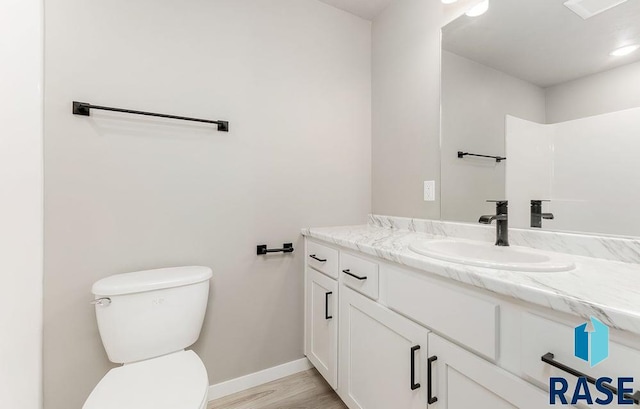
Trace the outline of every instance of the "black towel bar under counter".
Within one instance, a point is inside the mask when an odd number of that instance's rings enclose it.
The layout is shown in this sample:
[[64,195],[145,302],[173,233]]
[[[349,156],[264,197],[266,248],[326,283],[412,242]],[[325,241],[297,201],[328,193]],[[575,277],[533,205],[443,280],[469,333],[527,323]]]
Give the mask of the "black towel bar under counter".
[[172,119],[195,122],[213,124],[217,124],[217,130],[223,132],[229,132],[229,123],[226,121],[214,120],[210,120],[180,116],[154,113],[141,111],[94,105],[88,103],[73,101],[73,115],[89,116],[92,109],[139,115],[156,117]]
[[291,243],[285,243],[284,245],[283,243],[283,248],[277,249],[269,249],[268,250],[267,245],[258,245],[257,248],[257,255],[265,255],[269,253],[293,253],[294,251],[293,244]]
[[469,156],[486,158],[495,159],[497,163],[499,163],[507,159],[506,157],[494,156],[486,155],[476,154],[460,151],[458,151],[457,157],[460,158],[464,158],[465,156]]
[[[584,378],[589,383],[596,385],[598,380],[571,367],[555,360],[555,354],[549,352],[541,357],[541,360],[549,365],[561,370],[578,378]],[[602,383],[601,386],[607,389],[617,396],[623,395],[623,398],[638,405],[640,404],[640,389],[631,394],[625,393],[612,386],[607,383]]]

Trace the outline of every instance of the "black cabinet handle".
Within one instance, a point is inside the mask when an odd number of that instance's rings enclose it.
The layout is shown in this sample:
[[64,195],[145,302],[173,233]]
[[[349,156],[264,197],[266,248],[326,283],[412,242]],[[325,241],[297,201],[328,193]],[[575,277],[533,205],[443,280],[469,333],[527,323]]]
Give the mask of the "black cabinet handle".
[[367,280],[367,276],[363,276],[363,277],[353,274],[349,269],[345,269],[347,270],[342,270],[342,272],[358,280],[362,281]]
[[437,361],[438,357],[437,356],[433,356],[427,359],[427,368],[428,384],[427,388],[428,400],[428,404],[433,404],[437,402],[438,398],[434,396],[433,395],[433,385],[432,366],[433,362]]
[[421,349],[422,348],[418,345],[411,348],[411,390],[415,390],[421,387],[420,383],[415,383],[415,352]]
[[312,255],[309,256],[309,257],[315,260],[323,263],[327,261],[326,259],[321,259],[315,256],[317,255],[314,254]]
[[327,292],[325,295],[325,319],[328,320],[332,319],[333,317],[329,315],[329,296],[332,295],[332,292]]
[[[549,352],[541,357],[542,361],[552,366],[570,374],[576,377],[586,379],[590,383],[596,385],[596,379],[559,362],[554,359],[554,354]],[[640,404],[640,391],[636,391],[635,393],[631,394],[623,394],[624,398],[631,400],[633,400],[635,404]],[[602,386],[614,393],[614,394],[619,396],[618,389],[606,383],[602,383]]]

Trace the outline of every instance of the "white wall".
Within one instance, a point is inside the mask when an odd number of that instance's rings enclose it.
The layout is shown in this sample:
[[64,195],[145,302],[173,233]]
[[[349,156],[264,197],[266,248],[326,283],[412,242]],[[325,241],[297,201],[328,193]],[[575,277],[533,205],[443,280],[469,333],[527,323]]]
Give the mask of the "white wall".
[[638,107],[640,106],[640,62],[638,62],[554,86],[546,89],[547,107],[547,123],[555,123]]
[[489,155],[505,156],[505,115],[511,115],[537,122],[545,122],[545,94],[542,88],[471,60],[443,50],[442,59],[442,131],[441,156],[442,168],[441,183],[442,219],[476,223],[482,214],[495,214],[495,204],[485,201],[505,199],[505,168],[511,157],[507,155],[508,160],[500,163],[486,158],[466,157],[460,160],[457,156],[458,151]]
[[[553,166],[554,127],[510,116],[507,116],[505,137],[506,153],[508,159],[506,163],[506,179],[505,184],[506,196],[509,201],[509,223],[511,227],[530,228],[530,208],[531,200],[550,200],[552,196]],[[545,213],[552,204],[543,203]],[[543,225],[548,227],[550,221],[544,220]]]
[[[374,213],[438,219],[440,214],[440,103],[441,27],[453,20],[480,0],[462,0],[449,6],[435,0],[396,0],[373,21],[373,95],[372,106],[373,118],[372,141],[373,156],[372,191],[372,204]],[[426,203],[423,199],[423,181],[436,180],[436,201]]]
[[[90,294],[92,282],[111,274],[165,266],[196,264],[211,266],[215,270],[204,330],[195,349],[206,365],[212,385],[303,357],[303,253],[301,227],[364,223],[371,207],[371,23],[314,0],[191,0],[187,3],[170,0],[108,1],[48,0],[46,10],[45,185],[45,405],[47,409],[78,408],[109,367],[97,330]],[[230,121],[231,133],[218,133],[212,127],[150,118],[96,112],[89,118],[71,115],[72,100]],[[257,257],[255,245],[280,246],[291,240],[298,250],[291,256]]]
[[42,407],[42,189],[42,55],[43,51],[42,30],[42,0],[9,0],[0,2],[0,53],[3,59],[0,68],[0,162],[0,408],[38,409]]
[[397,0],[375,19],[373,25],[373,138],[373,189],[372,204],[374,213],[404,216],[438,218],[440,213],[439,200],[432,202],[423,202],[423,180],[440,180],[439,143],[440,80],[440,24],[442,20],[443,6],[439,1],[411,0]]
[[[640,107],[627,110],[549,125],[541,125],[510,118],[507,145],[509,154],[516,158],[518,152],[529,152],[529,159],[524,153],[515,161],[509,161],[507,171],[507,189],[509,200],[524,199],[521,208],[531,199],[552,199],[545,209],[555,214],[555,220],[543,220],[543,228],[570,231],[585,231],[597,233],[636,236],[640,235],[640,213],[636,210],[640,204],[640,163],[637,158],[640,146],[637,136],[640,132]],[[530,223],[520,224],[526,219],[513,214],[512,225],[526,228]],[[544,197],[546,188],[544,184],[545,179],[551,181],[551,197]]]

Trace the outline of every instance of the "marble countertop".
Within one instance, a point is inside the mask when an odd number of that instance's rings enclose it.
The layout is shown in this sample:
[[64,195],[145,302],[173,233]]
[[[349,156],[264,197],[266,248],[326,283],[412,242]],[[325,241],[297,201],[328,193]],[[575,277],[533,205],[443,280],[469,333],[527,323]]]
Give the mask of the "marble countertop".
[[442,261],[417,254],[409,249],[409,244],[418,239],[443,239],[445,236],[409,230],[368,225],[340,227],[303,229],[303,235],[403,265],[474,286],[491,292],[585,318],[596,317],[610,327],[640,335],[640,264],[629,263],[575,255],[568,255],[575,263],[577,268],[569,272],[537,273],[503,271]]

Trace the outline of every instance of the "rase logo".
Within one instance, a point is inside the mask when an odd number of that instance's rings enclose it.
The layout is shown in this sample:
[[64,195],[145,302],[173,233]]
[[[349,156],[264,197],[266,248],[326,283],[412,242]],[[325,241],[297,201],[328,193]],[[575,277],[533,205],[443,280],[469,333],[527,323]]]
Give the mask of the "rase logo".
[[609,357],[609,328],[596,318],[591,317],[592,329],[588,328],[589,323],[587,322],[575,328],[574,333],[574,355],[578,358],[589,363],[591,367],[594,367]]
[[[611,377],[592,378],[572,368],[554,361],[552,354],[548,354],[543,357],[544,361],[578,378],[572,395],[567,396],[569,383],[565,377],[550,377],[550,404],[573,405],[580,403],[590,405],[594,404],[601,405],[608,405],[615,402],[619,405],[633,405],[640,397],[640,392],[633,393],[633,389],[629,386],[635,380],[631,377],[621,377],[615,380]],[[574,354],[576,358],[589,363],[592,368],[601,363],[609,357],[609,327],[592,316],[590,321],[579,326],[574,329]],[[591,392],[590,383],[595,389],[595,396]]]

